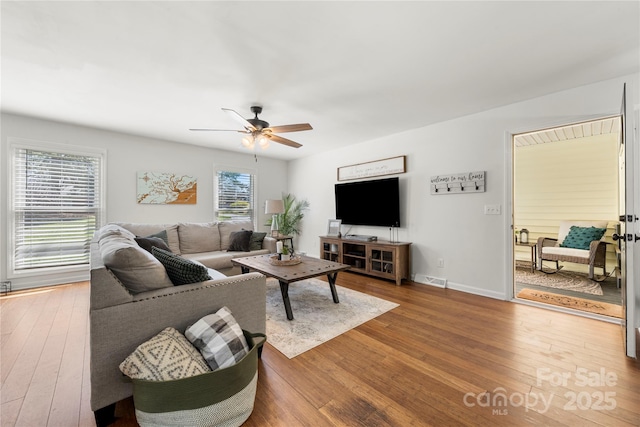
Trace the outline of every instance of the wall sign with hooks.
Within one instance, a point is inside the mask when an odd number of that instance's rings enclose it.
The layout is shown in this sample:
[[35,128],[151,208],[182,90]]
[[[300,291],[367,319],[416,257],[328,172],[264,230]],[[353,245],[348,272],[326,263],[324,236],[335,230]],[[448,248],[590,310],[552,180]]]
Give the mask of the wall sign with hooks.
[[431,176],[431,180],[430,191],[432,195],[451,194],[459,194],[470,193],[485,192],[485,171],[479,171],[475,172],[471,172],[454,174]]

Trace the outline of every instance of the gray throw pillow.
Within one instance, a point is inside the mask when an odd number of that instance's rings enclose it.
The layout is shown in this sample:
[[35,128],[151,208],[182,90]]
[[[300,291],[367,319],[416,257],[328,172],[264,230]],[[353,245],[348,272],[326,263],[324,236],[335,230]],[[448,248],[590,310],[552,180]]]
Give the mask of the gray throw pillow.
[[156,247],[152,247],[152,254],[163,264],[170,279],[174,285],[181,285],[211,280],[206,267],[201,264],[181,257],[170,252]]
[[159,237],[136,237],[135,240],[141,248],[145,249],[146,251],[150,252],[152,251],[152,247],[156,247],[167,251],[171,251],[170,250],[165,241]]
[[228,251],[239,251],[246,252],[250,251],[250,245],[251,237],[254,231],[246,230],[230,232],[230,239]]

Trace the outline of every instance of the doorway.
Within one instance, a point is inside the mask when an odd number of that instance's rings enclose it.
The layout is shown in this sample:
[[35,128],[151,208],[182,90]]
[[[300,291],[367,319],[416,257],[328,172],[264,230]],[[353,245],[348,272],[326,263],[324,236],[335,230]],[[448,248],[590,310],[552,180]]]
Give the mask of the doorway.
[[[513,135],[513,220],[514,227],[513,246],[514,262],[513,266],[515,298],[546,307],[552,305],[615,319],[623,318],[621,291],[616,282],[615,273],[617,263],[615,246],[612,238],[619,217],[618,200],[619,191],[618,148],[621,135],[621,121],[619,115]],[[580,229],[592,227],[603,231],[599,250],[602,260],[595,269],[594,281],[589,278],[589,262],[582,263],[583,259],[567,257],[576,261],[542,261],[540,255],[542,238],[545,245],[562,246],[572,224]],[[583,256],[583,252],[571,254]]]

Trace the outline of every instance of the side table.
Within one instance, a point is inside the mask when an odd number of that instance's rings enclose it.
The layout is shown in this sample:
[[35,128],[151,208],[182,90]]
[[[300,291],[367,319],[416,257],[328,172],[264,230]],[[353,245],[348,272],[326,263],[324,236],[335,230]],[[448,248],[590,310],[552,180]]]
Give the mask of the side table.
[[537,265],[537,242],[530,242],[524,243],[518,242],[514,244],[517,246],[529,246],[531,249],[531,272],[534,273]]

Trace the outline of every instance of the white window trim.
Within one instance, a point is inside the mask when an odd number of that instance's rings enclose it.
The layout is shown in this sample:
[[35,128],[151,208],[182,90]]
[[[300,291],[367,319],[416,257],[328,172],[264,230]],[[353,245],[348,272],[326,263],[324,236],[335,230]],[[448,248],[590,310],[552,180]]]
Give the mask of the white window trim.
[[9,167],[7,180],[8,190],[7,229],[6,243],[7,265],[7,278],[12,279],[85,271],[90,267],[86,265],[65,266],[28,270],[15,270],[13,250],[15,239],[15,215],[13,209],[16,197],[14,183],[14,178],[16,171],[16,166],[12,160],[17,149],[29,149],[76,155],[95,156],[101,158],[100,182],[101,202],[98,219],[98,226],[104,225],[106,214],[106,200],[107,196],[106,189],[107,149],[80,146],[12,137],[8,137],[8,159]]
[[252,174],[254,178],[253,199],[254,197],[253,204],[254,208],[253,223],[254,231],[257,227],[259,215],[258,200],[259,200],[258,193],[258,175],[256,169],[237,167],[238,166],[222,165],[214,165],[213,184],[213,206],[212,213],[215,221],[217,216],[216,213],[216,209],[218,205],[218,197],[217,176],[219,171],[247,174]]

